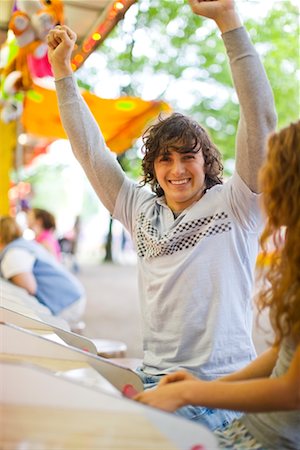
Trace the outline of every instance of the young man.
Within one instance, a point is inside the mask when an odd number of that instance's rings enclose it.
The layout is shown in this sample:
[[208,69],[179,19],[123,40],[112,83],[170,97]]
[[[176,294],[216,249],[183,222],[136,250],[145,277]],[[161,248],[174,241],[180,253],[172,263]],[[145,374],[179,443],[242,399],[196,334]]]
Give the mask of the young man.
[[[198,1],[190,0],[191,7],[195,14],[213,19],[222,33],[241,107],[241,117],[237,138],[236,172],[224,186],[220,181],[221,166],[218,152],[200,125],[181,115],[175,114],[150,128],[144,137],[145,156],[143,164],[145,182],[150,182],[153,193],[129,180],[107,148],[97,125],[79,94],[70,66],[70,58],[77,36],[65,26],[53,29],[48,36],[49,56],[53,69],[62,120],[75,154],[102,202],[114,217],[122,222],[132,235],[138,255],[139,286],[144,334],[144,364],[138,371],[147,387],[154,386],[163,375],[183,367],[206,381],[231,372],[247,364],[256,355],[252,341],[251,294],[253,271],[258,249],[258,236],[262,222],[257,199],[257,172],[264,158],[264,151],[267,135],[274,129],[276,120],[271,90],[261,63],[237,14],[233,0]],[[186,407],[178,413],[208,424],[212,429],[226,424],[235,417],[235,413],[196,407]]]

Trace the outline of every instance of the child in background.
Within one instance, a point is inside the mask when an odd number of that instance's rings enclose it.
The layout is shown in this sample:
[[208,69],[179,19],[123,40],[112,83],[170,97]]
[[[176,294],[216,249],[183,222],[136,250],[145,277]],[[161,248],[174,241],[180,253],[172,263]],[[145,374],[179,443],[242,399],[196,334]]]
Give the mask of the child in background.
[[27,217],[28,224],[29,228],[35,232],[35,240],[42,245],[61,263],[61,254],[60,247],[55,235],[56,224],[54,216],[49,212],[43,209],[33,208],[28,212]]
[[39,302],[47,307],[53,315],[57,316],[67,321],[71,329],[76,329],[77,325],[85,311],[86,302],[85,291],[83,286],[76,277],[69,272],[62,264],[58,263],[54,257],[40,244],[33,240],[30,241],[23,238],[21,229],[13,217],[5,216],[0,216],[0,276],[14,284],[24,289],[31,295],[35,296]]

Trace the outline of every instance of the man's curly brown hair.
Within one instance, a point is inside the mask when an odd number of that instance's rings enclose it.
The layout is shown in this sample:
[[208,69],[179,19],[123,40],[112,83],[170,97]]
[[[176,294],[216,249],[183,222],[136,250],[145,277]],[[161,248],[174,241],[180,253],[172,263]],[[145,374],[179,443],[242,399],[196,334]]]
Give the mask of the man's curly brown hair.
[[[266,256],[268,242],[271,238],[276,249],[266,272],[262,274],[264,280],[263,287],[257,297],[259,309],[270,308],[270,314],[271,322],[276,334],[276,339],[275,343],[279,344],[285,336],[292,336],[300,342],[300,120],[276,133],[272,134],[268,141],[268,149],[267,158],[260,172],[260,182],[263,194],[263,203],[267,218],[267,222],[261,238],[261,245]],[[282,231],[286,233],[282,243]]]
[[154,160],[161,154],[171,149],[179,153],[197,152],[202,151],[204,159],[205,181],[205,189],[208,189],[217,184],[222,184],[222,178],[223,166],[221,162],[221,155],[217,148],[211,141],[206,131],[195,121],[190,118],[179,113],[174,113],[166,118],[159,117],[158,122],[147,129],[143,135],[143,145],[142,149],[144,156],[142,163],[143,175],[142,184],[149,183],[153,192],[160,196],[165,195],[156,178],[154,167]]

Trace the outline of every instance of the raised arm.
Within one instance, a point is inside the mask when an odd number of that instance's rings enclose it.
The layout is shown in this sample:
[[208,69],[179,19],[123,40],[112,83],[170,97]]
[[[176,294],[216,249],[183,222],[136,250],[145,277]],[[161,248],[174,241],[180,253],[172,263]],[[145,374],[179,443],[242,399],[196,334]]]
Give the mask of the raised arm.
[[276,117],[272,92],[262,64],[252,44],[246,31],[241,25],[233,0],[217,0],[207,1],[189,0],[190,5],[194,13],[214,20],[222,33],[222,35],[229,59],[234,83],[240,105],[240,118],[236,141],[236,170],[251,191],[258,192],[257,174],[265,156],[267,136],[276,128]]
[[98,126],[88,107],[79,92],[76,81],[73,76],[70,62],[72,53],[76,39],[76,34],[69,28],[65,26],[59,26],[49,32],[48,39],[48,53],[53,72],[56,82],[56,88],[61,118],[72,147],[74,154],[82,166],[92,185],[100,199],[112,214],[117,196],[125,178],[124,173],[113,155],[106,146],[104,139]]

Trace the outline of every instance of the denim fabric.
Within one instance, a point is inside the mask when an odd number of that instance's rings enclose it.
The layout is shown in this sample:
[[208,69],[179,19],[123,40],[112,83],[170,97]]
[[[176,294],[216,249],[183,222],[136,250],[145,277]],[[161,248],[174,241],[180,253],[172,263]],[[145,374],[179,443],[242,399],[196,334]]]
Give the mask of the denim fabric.
[[[212,409],[204,407],[188,405],[177,410],[174,414],[181,417],[200,423],[208,428],[213,431],[217,429],[222,430],[235,419],[241,417],[241,413],[233,411],[217,409]],[[140,367],[136,369],[136,373],[139,375],[142,380],[144,385],[144,389],[150,389],[156,387],[160,380],[164,375],[153,375],[145,374]]]
[[206,426],[213,431],[217,429],[222,430],[227,426],[235,419],[241,417],[241,413],[233,411],[217,409],[212,409],[204,407],[196,406],[189,405],[179,409],[175,413],[175,415],[183,417]]
[[139,376],[141,379],[144,385],[144,389],[150,389],[155,387],[159,382],[164,375],[151,375],[147,374],[144,372],[142,367],[137,367],[135,370],[135,371]]

